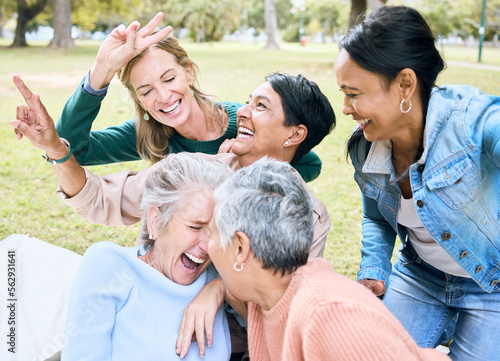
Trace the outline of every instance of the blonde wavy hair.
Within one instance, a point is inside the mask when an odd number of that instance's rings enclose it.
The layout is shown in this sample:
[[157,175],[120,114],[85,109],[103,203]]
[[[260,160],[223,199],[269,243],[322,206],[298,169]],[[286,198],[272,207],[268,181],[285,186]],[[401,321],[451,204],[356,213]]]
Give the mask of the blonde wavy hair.
[[[117,74],[120,81],[128,90],[135,104],[137,117],[136,128],[137,139],[136,143],[136,147],[139,154],[143,159],[148,160],[153,164],[164,158],[170,138],[173,136],[174,132],[173,128],[157,121],[149,114],[150,121],[144,121],[145,111],[137,100],[137,95],[134,88],[130,83],[130,74],[133,67],[144,55],[148,48],[129,61]],[[159,48],[173,55],[180,66],[187,70],[190,66],[193,70],[194,76],[194,82],[191,88],[193,91],[195,100],[206,118],[215,123],[220,123],[221,133],[224,127],[224,117],[220,116],[219,108],[213,99],[215,96],[202,92],[199,88],[198,78],[199,68],[188,56],[187,52],[180,45],[177,39],[171,36],[167,36],[159,42],[149,47]],[[223,111],[223,103],[220,102]]]

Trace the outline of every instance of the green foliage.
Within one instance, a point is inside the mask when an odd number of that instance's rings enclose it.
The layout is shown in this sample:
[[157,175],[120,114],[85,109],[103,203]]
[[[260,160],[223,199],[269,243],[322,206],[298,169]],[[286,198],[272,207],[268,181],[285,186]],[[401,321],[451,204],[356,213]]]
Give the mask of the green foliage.
[[212,1],[208,2],[204,0],[189,0],[177,3],[173,6],[172,10],[174,14],[174,24],[178,24],[189,29],[191,38],[197,42],[206,41],[219,41],[225,33],[236,30],[239,23],[239,14],[240,16],[239,2],[235,0],[228,0]]

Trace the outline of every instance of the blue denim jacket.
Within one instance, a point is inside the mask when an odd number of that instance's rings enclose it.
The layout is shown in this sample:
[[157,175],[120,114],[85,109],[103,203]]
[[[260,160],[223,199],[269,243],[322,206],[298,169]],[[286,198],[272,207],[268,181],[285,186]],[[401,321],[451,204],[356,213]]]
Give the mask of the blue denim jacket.
[[[500,96],[487,96],[474,87],[453,85],[434,89],[431,96],[426,121],[424,140],[424,151],[420,159],[410,167],[410,179],[413,196],[419,218],[429,233],[471,276],[486,291],[491,292],[500,280]],[[387,284],[391,269],[390,261],[398,234],[404,248],[408,239],[405,227],[397,224],[397,215],[401,193],[391,161],[392,141],[378,141],[371,144],[363,138],[357,146],[357,158],[350,154],[355,171],[354,177],[362,192],[363,209],[362,238],[362,257],[358,278],[383,280]]]

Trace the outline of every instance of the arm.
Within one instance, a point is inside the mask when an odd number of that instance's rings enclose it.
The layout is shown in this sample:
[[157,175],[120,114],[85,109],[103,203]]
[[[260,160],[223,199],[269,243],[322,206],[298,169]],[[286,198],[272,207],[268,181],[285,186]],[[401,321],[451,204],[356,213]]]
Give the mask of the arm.
[[500,97],[489,97],[491,103],[487,107],[483,115],[485,120],[485,124],[483,134],[483,142],[482,146],[485,153],[496,167],[500,169]]
[[321,172],[322,164],[321,159],[314,152],[310,151],[301,158],[296,163],[292,165],[299,173],[306,182],[310,182],[314,180],[319,176]]
[[83,90],[85,79],[64,106],[62,113],[56,125],[56,129],[60,136],[68,140],[72,146],[72,151],[77,161],[83,165],[97,165],[125,161],[131,161],[141,159],[136,149],[136,142],[135,119],[116,126],[109,127],[103,130],[95,131],[91,131],[92,125],[98,114],[100,109],[101,103],[105,95],[96,96]]
[[[141,218],[140,205],[140,197],[143,183],[147,174],[147,169],[136,176],[134,172],[122,172],[103,177],[99,177],[87,171],[78,164],[72,155],[68,160],[58,164],[51,164],[60,184],[59,196],[63,198],[63,202],[75,208],[83,217],[95,222],[103,224],[130,224],[138,222]],[[38,95],[32,93],[24,84],[18,76],[14,75],[14,82],[26,101],[27,105],[19,105],[17,109],[17,118],[11,122],[20,140],[25,135],[34,146],[44,150],[50,159],[63,159],[68,153],[68,148],[56,132],[52,119],[41,102]]]
[[127,298],[129,289],[125,284],[120,273],[124,269],[117,267],[117,259],[110,251],[110,246],[104,243],[90,246],[83,258],[79,268],[75,276],[69,299],[64,341],[62,353],[62,361],[71,360],[112,360],[112,336],[117,310],[121,308]]
[[[92,124],[98,114],[104,94],[91,94],[83,90],[84,86],[81,83],[74,95],[69,99],[64,108],[57,126],[58,133],[73,144],[75,155],[80,163],[87,165],[93,165],[121,161],[135,160],[139,159],[136,149],[136,137],[134,123],[129,122],[117,127],[113,127],[97,132],[90,132]],[[109,84],[115,73],[123,67],[134,57],[148,47],[164,38],[172,31],[171,27],[164,28],[155,34],[151,34],[163,19],[163,13],[158,13],[144,28],[138,31],[140,25],[136,20],[126,29],[122,24],[111,32],[102,44],[98,52],[95,62],[90,71],[85,88],[96,89],[101,89]]]
[[314,220],[314,239],[309,253],[309,257],[323,257],[323,253],[325,248],[327,237],[330,230],[331,223],[330,218],[325,205],[323,202],[313,195],[314,208],[313,212]]
[[379,282],[379,286],[375,286],[373,280],[381,281],[387,285],[389,276],[391,272],[391,259],[395,244],[396,234],[394,230],[378,210],[378,206],[376,201],[366,196],[362,195],[363,211],[362,234],[362,241],[360,269],[357,275],[358,281],[364,280],[363,284],[374,291],[378,295],[385,293],[385,284],[382,290]]

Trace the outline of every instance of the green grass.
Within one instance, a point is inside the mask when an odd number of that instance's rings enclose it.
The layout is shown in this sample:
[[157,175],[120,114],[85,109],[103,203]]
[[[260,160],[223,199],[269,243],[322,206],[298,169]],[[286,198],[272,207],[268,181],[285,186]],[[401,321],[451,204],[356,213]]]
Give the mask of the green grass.
[[[109,227],[92,224],[82,219],[61,203],[55,194],[57,183],[50,166],[41,158],[41,151],[33,147],[27,140],[17,141],[10,126],[10,120],[15,116],[16,104],[23,102],[12,82],[12,74],[19,73],[32,89],[40,94],[50,113],[54,118],[58,117],[64,104],[93,62],[98,46],[94,41],[78,42],[79,48],[65,51],[45,48],[46,43],[36,44],[27,49],[8,49],[3,39],[0,43],[0,140],[0,240],[14,233],[24,233],[80,253],[94,242],[108,240],[124,245],[133,245],[140,226],[122,227]],[[311,190],[327,205],[332,222],[332,227],[324,255],[338,272],[354,279],[359,261],[361,210],[359,191],[352,178],[352,170],[345,160],[344,144],[354,125],[353,121],[341,114],[342,97],[335,82],[333,64],[337,51],[336,44],[310,44],[303,48],[296,44],[284,44],[281,51],[264,51],[261,44],[240,44],[228,42],[209,44],[182,43],[201,70],[200,84],[205,91],[216,94],[223,100],[245,101],[252,90],[263,81],[265,73],[280,71],[296,74],[300,73],[317,82],[332,103],[337,115],[337,129],[315,149],[324,163],[322,175],[310,185]],[[439,78],[439,84],[462,83],[480,87],[485,93],[500,94],[500,72],[450,65]],[[134,117],[133,107],[124,88],[114,80],[95,126],[96,130]],[[477,48],[446,47],[443,52],[448,59],[462,61],[477,61]],[[147,166],[143,161],[90,168],[100,175],[126,169],[139,170]],[[484,64],[500,65],[500,49],[483,48]]]

